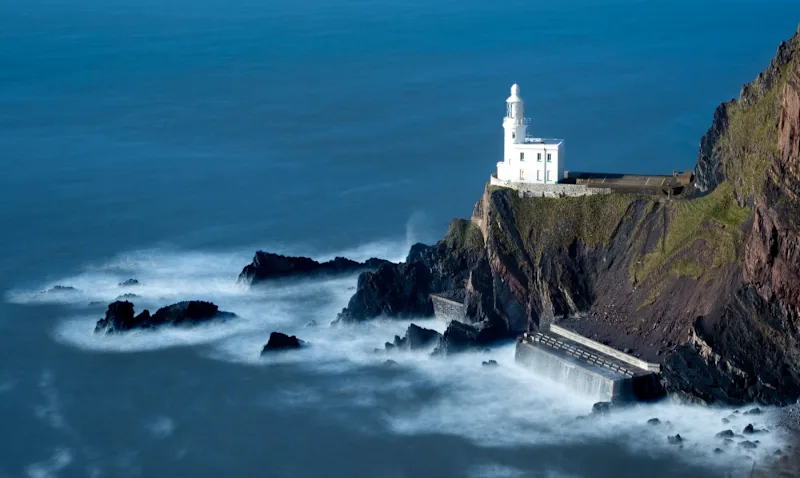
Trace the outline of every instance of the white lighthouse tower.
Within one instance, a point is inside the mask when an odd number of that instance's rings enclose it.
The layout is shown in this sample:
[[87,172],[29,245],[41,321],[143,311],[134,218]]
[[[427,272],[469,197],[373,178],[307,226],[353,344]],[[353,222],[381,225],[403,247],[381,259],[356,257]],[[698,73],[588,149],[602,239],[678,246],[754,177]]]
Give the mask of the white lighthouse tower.
[[515,83],[511,88],[511,94],[506,101],[506,115],[503,121],[504,135],[504,152],[503,161],[497,163],[497,179],[506,182],[513,182],[551,184],[557,183],[563,177],[564,165],[564,141],[560,139],[530,137],[527,133],[529,119],[524,117],[524,102],[520,95],[520,87]]

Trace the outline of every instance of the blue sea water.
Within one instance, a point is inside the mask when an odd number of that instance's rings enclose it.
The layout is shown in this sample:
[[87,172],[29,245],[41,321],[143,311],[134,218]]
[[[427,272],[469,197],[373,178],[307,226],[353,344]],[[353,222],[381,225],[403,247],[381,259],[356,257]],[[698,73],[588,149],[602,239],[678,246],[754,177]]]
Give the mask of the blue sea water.
[[[501,122],[510,84],[520,83],[533,134],[566,138],[568,170],[668,173],[693,167],[698,143],[718,103],[733,96],[762,69],[800,21],[800,3],[793,0],[511,0],[500,2],[436,0],[197,0],[0,0],[0,293],[0,476],[112,476],[573,477],[662,476],[713,476],[763,458],[782,444],[776,433],[754,454],[712,455],[714,436],[729,411],[663,405],[639,408],[595,425],[573,423],[592,404],[513,367],[513,352],[506,345],[491,352],[505,367],[488,374],[479,367],[482,357],[466,356],[446,363],[408,356],[398,370],[386,370],[370,351],[404,330],[408,322],[386,322],[345,330],[324,327],[347,302],[356,277],[244,290],[234,280],[256,248],[326,258],[338,254],[402,259],[412,241],[436,241],[454,216],[468,217],[501,153]],[[238,324],[117,338],[94,337],[91,329],[105,308],[87,306],[92,301],[110,302],[123,291],[115,284],[129,277],[139,278],[137,309],[193,298],[210,299],[244,317]],[[316,345],[308,351],[271,360],[258,360],[258,352],[272,329],[297,333]],[[666,445],[666,435],[679,432],[690,440],[680,451]],[[643,423],[654,415],[671,422],[669,430],[653,430]],[[55,283],[79,288],[77,293],[40,295]],[[323,327],[302,327],[313,318]]]

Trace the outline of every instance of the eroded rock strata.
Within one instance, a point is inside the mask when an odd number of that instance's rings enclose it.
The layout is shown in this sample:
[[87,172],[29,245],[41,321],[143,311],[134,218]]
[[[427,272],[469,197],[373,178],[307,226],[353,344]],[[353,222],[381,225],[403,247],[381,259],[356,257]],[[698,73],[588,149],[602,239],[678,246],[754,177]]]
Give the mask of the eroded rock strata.
[[782,45],[767,70],[743,88],[739,98],[725,103],[714,112],[713,124],[701,141],[696,170],[697,188],[684,199],[618,194],[557,199],[521,198],[512,190],[487,186],[469,221],[453,220],[446,237],[433,246],[415,245],[403,264],[383,264],[375,271],[361,274],[356,293],[336,320],[346,322],[379,317],[409,317],[433,314],[429,294],[438,293],[464,300],[468,324],[452,323],[441,340],[439,351],[455,351],[536,329],[552,321],[647,360],[662,363],[665,390],[688,399],[707,402],[786,404],[800,397],[800,350],[798,328],[800,305],[800,43],[797,35]]

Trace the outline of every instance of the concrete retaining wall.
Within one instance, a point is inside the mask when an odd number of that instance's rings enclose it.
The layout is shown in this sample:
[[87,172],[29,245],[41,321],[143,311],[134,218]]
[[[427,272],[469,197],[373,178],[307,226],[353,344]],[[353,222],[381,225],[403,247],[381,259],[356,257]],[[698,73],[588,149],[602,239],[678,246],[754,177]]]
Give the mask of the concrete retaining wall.
[[658,374],[632,366],[616,357],[591,349],[585,345],[548,331],[531,334],[525,334],[517,340],[515,360],[529,368],[537,374],[548,378],[572,389],[581,394],[600,400],[619,403],[652,400],[663,396]]
[[544,197],[551,198],[574,197],[598,194],[610,194],[612,191],[608,188],[597,188],[574,184],[548,184],[526,183],[503,181],[500,180],[493,174],[490,179],[490,185],[505,187],[519,191],[520,197]]
[[626,363],[633,365],[643,370],[654,372],[660,372],[660,365],[647,362],[631,355],[619,351],[613,348],[582,336],[574,332],[568,330],[556,325],[550,324],[549,331],[597,351],[615,358]]
[[465,317],[465,306],[460,302],[437,295],[431,293],[430,298],[431,298],[434,310],[434,314],[437,319],[443,320],[448,322],[452,320],[463,321]]

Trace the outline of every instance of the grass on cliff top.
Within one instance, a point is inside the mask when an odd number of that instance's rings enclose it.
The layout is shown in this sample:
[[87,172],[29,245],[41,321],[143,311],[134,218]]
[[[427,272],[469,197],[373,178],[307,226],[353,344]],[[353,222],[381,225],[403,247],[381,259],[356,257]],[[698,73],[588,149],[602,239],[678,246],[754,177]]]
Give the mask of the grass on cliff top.
[[[632,268],[632,280],[644,281],[653,273],[662,269],[666,264],[670,265],[669,272],[681,277],[691,277],[696,279],[702,276],[710,264],[712,268],[722,267],[734,262],[743,234],[740,228],[750,215],[749,208],[739,206],[732,192],[732,186],[727,182],[723,182],[710,194],[701,198],[689,200],[675,200],[670,203],[668,214],[668,228],[665,244],[661,244],[653,251],[644,256],[637,266]],[[698,240],[702,241],[701,253],[679,258],[681,252],[695,244]]]
[[[608,245],[621,220],[626,217],[633,203],[641,197],[624,194],[599,194],[586,196],[559,198],[521,198],[516,194],[510,192],[509,197],[515,216],[518,231],[525,242],[536,252],[535,257],[539,257],[544,247],[548,245],[566,248],[576,240],[580,240],[588,247],[603,247]],[[529,241],[532,237],[533,243],[529,245]]]
[[723,166],[724,175],[733,187],[733,192],[742,203],[752,204],[754,198],[762,193],[765,181],[769,179],[769,166],[779,158],[779,117],[783,92],[793,64],[783,66],[777,81],[768,90],[756,91],[750,96],[748,104],[744,104],[741,98],[732,102],[728,108],[728,127],[715,146],[716,154],[725,159]]
[[457,251],[467,251],[482,248],[484,244],[482,232],[477,225],[468,220],[462,219],[455,219],[450,222],[449,228],[444,240],[448,247]]

